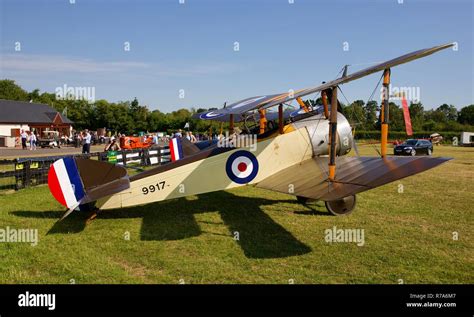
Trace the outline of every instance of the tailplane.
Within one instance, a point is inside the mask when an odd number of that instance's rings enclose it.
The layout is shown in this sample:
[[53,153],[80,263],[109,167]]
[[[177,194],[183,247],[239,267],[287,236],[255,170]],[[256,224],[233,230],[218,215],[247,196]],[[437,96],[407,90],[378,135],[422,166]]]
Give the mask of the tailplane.
[[95,201],[100,198],[114,194],[124,190],[130,187],[130,181],[126,169],[120,166],[94,160],[70,157],[68,157],[55,161],[51,166],[48,173],[48,186],[53,196],[59,203],[69,209],[63,217],[64,218],[74,210],[81,206]]

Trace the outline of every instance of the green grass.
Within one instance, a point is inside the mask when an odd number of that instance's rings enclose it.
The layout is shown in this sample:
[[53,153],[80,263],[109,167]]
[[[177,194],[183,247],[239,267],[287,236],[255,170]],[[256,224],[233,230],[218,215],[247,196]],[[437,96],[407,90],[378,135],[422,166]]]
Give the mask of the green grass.
[[[473,205],[474,148],[435,147],[435,155],[455,157],[455,159],[432,170],[358,195],[358,205],[354,213],[346,217],[330,217],[321,202],[304,206],[297,203],[294,197],[251,187],[246,187],[127,209],[103,212],[89,225],[85,225],[86,214],[75,212],[63,222],[55,223],[64,210],[53,199],[45,185],[0,196],[0,228],[38,228],[40,242],[34,247],[26,243],[0,243],[0,283],[70,283],[72,278],[77,283],[179,283],[181,279],[186,283],[288,283],[291,278],[296,283],[399,283],[400,278],[405,283],[474,283]],[[326,243],[324,231],[333,227],[365,229],[365,246],[359,247],[353,243]],[[359,146],[361,154],[375,154],[373,146]],[[404,193],[397,192],[399,184],[404,185]],[[234,240],[234,231],[239,232],[240,241]],[[453,232],[458,232],[459,240],[453,240]],[[123,239],[129,232],[130,240]]]

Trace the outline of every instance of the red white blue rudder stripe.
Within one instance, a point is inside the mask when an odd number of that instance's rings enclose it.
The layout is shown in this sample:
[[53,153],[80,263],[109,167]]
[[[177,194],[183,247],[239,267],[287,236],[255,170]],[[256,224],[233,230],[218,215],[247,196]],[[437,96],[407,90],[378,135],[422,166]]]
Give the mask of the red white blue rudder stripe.
[[76,207],[85,195],[83,186],[75,160],[71,157],[66,157],[66,158],[58,160],[51,165],[48,174],[48,185],[51,192],[57,201],[68,208]]
[[174,138],[170,140],[169,145],[170,149],[171,161],[175,161],[183,158],[184,156],[183,157],[182,143],[180,138]]

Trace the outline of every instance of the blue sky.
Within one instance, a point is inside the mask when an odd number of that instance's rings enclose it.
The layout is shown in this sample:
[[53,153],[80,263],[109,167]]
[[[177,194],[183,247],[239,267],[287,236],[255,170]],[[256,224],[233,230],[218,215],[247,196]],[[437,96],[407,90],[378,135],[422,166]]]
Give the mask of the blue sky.
[[[392,85],[399,87],[419,87],[421,100],[427,109],[451,102],[459,108],[474,103],[473,0],[403,0],[401,5],[398,0],[348,0],[324,1],[294,0],[293,5],[287,0],[185,0],[185,4],[179,4],[179,0],[146,1],[132,0],[111,1],[69,0],[0,0],[0,78],[13,79],[28,91],[38,87],[41,91],[55,92],[56,87],[71,86],[95,87],[96,99],[106,99],[110,101],[129,100],[137,97],[141,104],[167,112],[182,107],[218,107],[226,101],[231,102],[256,95],[276,93],[313,86],[335,78],[344,64],[351,64],[349,72],[419,49],[450,42],[458,42],[458,51],[449,49],[423,59],[392,69]],[[373,75],[341,87],[349,100],[368,99],[380,76]],[[15,42],[20,42],[22,51],[15,51]],[[130,42],[130,51],[124,50],[125,42]],[[239,51],[234,50],[234,42],[239,42]],[[184,98],[180,98],[180,90],[184,90]],[[346,41],[350,49],[343,50]]]

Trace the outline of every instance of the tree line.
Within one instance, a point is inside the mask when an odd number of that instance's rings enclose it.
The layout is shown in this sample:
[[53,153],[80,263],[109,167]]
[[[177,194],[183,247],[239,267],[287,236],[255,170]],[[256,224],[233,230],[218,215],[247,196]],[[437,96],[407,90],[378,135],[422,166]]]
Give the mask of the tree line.
[[[78,130],[86,128],[92,130],[104,127],[115,132],[131,134],[141,131],[160,131],[169,133],[183,128],[188,121],[192,130],[200,132],[208,131],[212,127],[213,131],[219,131],[220,123],[190,118],[195,113],[214,109],[212,108],[202,108],[180,109],[167,113],[156,110],[151,110],[145,105],[141,105],[136,97],[130,101],[111,102],[101,99],[92,103],[86,100],[57,98],[56,94],[45,92],[40,93],[39,88],[29,92],[23,89],[12,80],[0,80],[0,99],[14,100],[48,104],[59,112],[64,114],[74,122],[74,127]],[[474,104],[463,107],[458,111],[454,105],[442,104],[434,109],[426,110],[422,103],[411,102],[409,108],[413,131],[450,131],[454,132],[467,131],[474,131]],[[380,129],[380,121],[378,115],[380,108],[378,102],[373,100],[366,102],[362,100],[357,100],[349,104],[341,104],[341,111],[357,130],[371,131]],[[390,131],[404,131],[405,127],[402,108],[394,102],[390,102]],[[321,98],[314,100],[306,100],[307,104],[313,106],[322,104]]]

